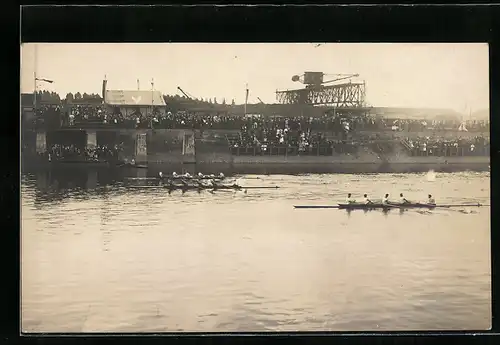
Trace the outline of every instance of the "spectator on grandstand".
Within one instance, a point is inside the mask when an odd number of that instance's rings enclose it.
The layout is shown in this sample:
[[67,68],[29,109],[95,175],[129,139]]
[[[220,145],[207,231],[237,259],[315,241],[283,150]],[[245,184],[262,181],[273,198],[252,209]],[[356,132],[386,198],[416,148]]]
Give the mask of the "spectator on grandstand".
[[407,137],[404,143],[409,149],[411,154],[417,156],[425,156],[429,155],[434,156],[441,156],[462,155],[466,156],[477,155],[482,155],[489,154],[489,140],[482,136],[476,136],[472,138],[459,138],[455,139],[433,138],[429,137],[421,138],[422,137],[411,139]]

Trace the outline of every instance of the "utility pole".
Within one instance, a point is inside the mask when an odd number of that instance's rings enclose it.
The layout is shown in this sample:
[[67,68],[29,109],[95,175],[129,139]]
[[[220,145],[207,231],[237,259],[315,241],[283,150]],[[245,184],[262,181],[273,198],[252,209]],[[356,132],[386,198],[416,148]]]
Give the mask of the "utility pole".
[[249,93],[248,84],[246,84],[246,93],[245,98],[244,113],[245,117],[247,114],[247,105]]
[[152,77],[151,82],[151,94],[152,100],[151,115],[151,128],[152,126],[153,119],[154,113],[154,80]]
[[37,83],[38,81],[47,83],[51,84],[55,81],[44,78],[38,78],[37,75],[37,44],[35,44],[34,57],[34,75],[33,73],[34,79],[34,90],[33,95],[34,93],[33,102],[33,110],[36,115],[37,101]]
[[37,68],[37,43],[35,43],[34,48],[34,88],[33,107],[33,111],[35,116],[36,116],[36,112],[37,102],[36,98],[37,92],[37,76],[36,72]]

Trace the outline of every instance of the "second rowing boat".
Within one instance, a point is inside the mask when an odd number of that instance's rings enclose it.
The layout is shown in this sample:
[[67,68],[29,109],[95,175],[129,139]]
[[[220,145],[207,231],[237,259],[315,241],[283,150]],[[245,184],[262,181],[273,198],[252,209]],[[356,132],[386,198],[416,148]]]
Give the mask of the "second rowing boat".
[[460,204],[452,205],[450,204],[436,205],[420,203],[408,203],[410,204],[394,203],[387,204],[377,203],[366,204],[358,203],[352,203],[348,204],[344,203],[340,203],[336,205],[294,205],[294,208],[299,209],[345,209],[349,210],[360,209],[386,209],[397,208],[401,209],[412,208],[421,208],[430,209],[441,208],[464,207],[475,207],[488,206],[490,205],[479,204],[481,203],[469,204]]

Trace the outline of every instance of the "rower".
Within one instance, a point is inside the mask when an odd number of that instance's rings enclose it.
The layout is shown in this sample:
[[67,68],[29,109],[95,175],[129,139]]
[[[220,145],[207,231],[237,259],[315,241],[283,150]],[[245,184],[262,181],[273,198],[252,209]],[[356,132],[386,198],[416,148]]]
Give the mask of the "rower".
[[173,172],[172,175],[174,178],[177,178],[178,176],[176,172]]
[[184,177],[189,178],[191,178],[191,176],[187,171],[184,175]]
[[430,193],[428,196],[428,199],[427,204],[432,205],[436,205],[435,200]]
[[199,178],[203,178],[205,176],[200,172],[199,171],[198,176]]
[[163,178],[163,174],[160,170],[159,174],[159,178],[162,179]]
[[351,193],[348,193],[348,195],[346,199],[346,202],[349,204],[357,202],[355,200],[351,198]]
[[219,175],[219,177],[223,179],[225,177],[223,173],[221,172]]
[[387,198],[389,198],[389,194],[385,194],[384,198],[382,200],[382,204],[387,204],[389,203],[389,199]]
[[364,194],[364,203],[366,204],[370,204],[374,203],[367,197],[367,194]]
[[403,193],[400,193],[400,203],[405,204],[410,202],[405,198],[404,199]]

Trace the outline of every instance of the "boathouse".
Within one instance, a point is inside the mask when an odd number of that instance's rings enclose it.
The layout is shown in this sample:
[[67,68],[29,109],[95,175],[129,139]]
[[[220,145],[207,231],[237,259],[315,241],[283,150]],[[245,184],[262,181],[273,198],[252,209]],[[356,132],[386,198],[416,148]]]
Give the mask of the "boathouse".
[[106,106],[111,113],[117,110],[126,118],[131,118],[135,116],[143,117],[154,112],[158,114],[166,114],[166,104],[162,94],[160,91],[150,90],[107,90],[107,81],[103,80],[103,97],[105,108]]

